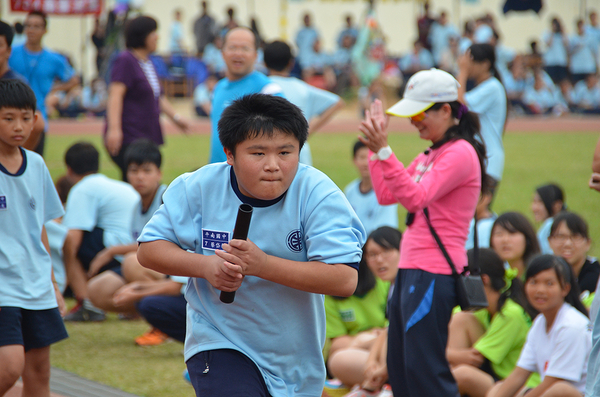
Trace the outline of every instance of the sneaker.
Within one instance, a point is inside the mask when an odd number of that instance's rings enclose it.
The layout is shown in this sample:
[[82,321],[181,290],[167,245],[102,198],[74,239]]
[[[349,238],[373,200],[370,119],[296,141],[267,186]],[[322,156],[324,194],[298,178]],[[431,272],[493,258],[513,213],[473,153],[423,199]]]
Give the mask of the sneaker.
[[81,305],[75,310],[68,313],[63,319],[64,321],[69,322],[97,322],[104,321],[106,317],[102,311],[92,310],[88,309]]
[[148,331],[144,334],[136,338],[135,339],[135,343],[139,346],[156,346],[164,343],[170,338],[165,334],[156,328],[152,328],[152,329]]

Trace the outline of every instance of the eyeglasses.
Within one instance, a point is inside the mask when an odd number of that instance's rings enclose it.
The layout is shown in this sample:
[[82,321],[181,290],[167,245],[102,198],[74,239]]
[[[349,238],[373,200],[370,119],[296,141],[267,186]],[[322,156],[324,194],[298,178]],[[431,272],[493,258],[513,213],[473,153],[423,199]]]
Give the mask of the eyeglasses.
[[24,28],[30,29],[41,30],[45,28],[45,26],[44,25],[28,24],[24,24]]
[[410,119],[414,122],[420,122],[424,120],[428,116],[426,112],[425,111],[410,117]]
[[255,50],[251,47],[247,46],[227,46],[223,48],[224,53],[225,52],[231,53],[240,52],[246,54],[252,53]]
[[556,234],[549,237],[556,241],[556,242],[560,244],[565,244],[569,239],[571,240],[573,244],[580,244],[587,240],[588,239],[579,234],[572,235],[562,234]]

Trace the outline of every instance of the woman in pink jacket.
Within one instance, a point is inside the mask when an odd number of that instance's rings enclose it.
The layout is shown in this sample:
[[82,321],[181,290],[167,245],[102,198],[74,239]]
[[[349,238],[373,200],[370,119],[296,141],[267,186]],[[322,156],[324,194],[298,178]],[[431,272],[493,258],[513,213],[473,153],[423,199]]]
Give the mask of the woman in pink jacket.
[[430,221],[459,273],[467,263],[465,245],[470,221],[473,217],[481,188],[486,179],[484,163],[485,151],[479,132],[480,126],[478,116],[458,101],[458,82],[449,74],[440,70],[433,69],[415,73],[408,82],[403,99],[388,110],[388,114],[410,118],[422,139],[429,140],[434,144],[406,167],[394,155],[387,142],[386,120],[380,102],[375,102],[359,128],[365,136],[360,139],[370,148],[370,171],[374,189],[380,204],[401,203],[409,212],[406,231],[402,240],[398,274],[389,310],[390,320],[387,362],[393,394],[405,397],[428,396],[458,396],[458,390],[445,356],[449,319],[456,304],[455,283],[450,266],[432,235],[428,225],[424,210],[428,210]]

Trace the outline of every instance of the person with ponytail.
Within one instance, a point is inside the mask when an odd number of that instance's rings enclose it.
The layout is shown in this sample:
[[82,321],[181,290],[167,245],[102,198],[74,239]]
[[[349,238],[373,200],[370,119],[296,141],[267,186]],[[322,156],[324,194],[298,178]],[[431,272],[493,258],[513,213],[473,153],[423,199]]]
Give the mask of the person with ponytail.
[[[494,385],[495,381],[506,378],[515,367],[534,317],[538,313],[528,304],[523,291],[523,284],[517,277],[517,269],[505,269],[503,261],[492,249],[484,248],[479,251],[479,266],[481,270],[485,293],[489,304],[488,308],[473,312],[458,312],[454,314],[450,323],[447,356],[461,395],[472,397],[483,397]],[[539,383],[539,376],[531,377],[528,385],[534,387]],[[474,250],[468,250],[469,264],[474,262]]]
[[453,309],[456,305],[456,283],[449,264],[433,236],[428,223],[433,227],[459,273],[467,264],[465,244],[483,182],[487,181],[484,164],[486,152],[479,135],[479,117],[458,100],[458,81],[449,73],[436,69],[419,71],[408,80],[403,99],[387,110],[388,114],[409,118],[421,138],[432,142],[432,146],[419,155],[407,167],[395,157],[389,145],[386,121],[381,102],[375,101],[359,127],[364,136],[358,137],[370,150],[369,166],[374,190],[381,205],[399,203],[409,211],[400,251],[399,270],[393,293],[389,303],[389,321],[387,363],[390,383],[394,394],[405,397],[424,396],[456,396],[458,390],[445,355],[448,335],[448,326]]
[[[553,255],[546,254],[535,257],[527,267],[525,285],[525,293],[529,302],[540,314],[535,318],[516,366],[504,382],[498,384],[488,393],[487,397],[510,397],[517,396],[538,397],[542,396],[581,397],[585,388],[587,373],[588,360],[592,345],[592,330],[587,311],[579,299],[579,289],[571,267],[564,259]],[[524,386],[532,372],[539,372],[542,382],[532,390]]]
[[[460,101],[466,104],[469,110],[478,114],[481,125],[481,135],[487,151],[487,162],[486,171],[493,181],[490,187],[493,196],[498,184],[502,179],[505,157],[503,143],[503,137],[507,116],[507,95],[504,87],[501,82],[500,76],[495,68],[496,58],[494,46],[486,43],[479,43],[471,46],[459,59],[459,69],[458,80],[461,85],[458,91]],[[471,91],[466,91],[468,79],[473,80],[476,85]]]

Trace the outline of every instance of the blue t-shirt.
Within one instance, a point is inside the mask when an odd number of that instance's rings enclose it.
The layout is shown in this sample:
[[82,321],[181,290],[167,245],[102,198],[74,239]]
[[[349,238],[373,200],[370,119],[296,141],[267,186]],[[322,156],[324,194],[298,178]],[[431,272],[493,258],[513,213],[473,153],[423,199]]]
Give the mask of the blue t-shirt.
[[[117,245],[124,245],[133,243],[131,228],[134,211],[140,200],[139,194],[134,190],[132,186],[124,182],[111,179],[102,174],[96,173],[83,177],[69,192],[63,224],[70,229],[76,229],[90,232],[97,227],[103,229],[103,244],[107,248]],[[120,257],[115,258],[120,261]]]
[[42,230],[45,223],[62,215],[64,211],[49,172],[42,158],[36,153],[21,149],[23,160],[22,167],[14,174],[10,174],[0,163],[0,306],[10,306],[33,310],[44,310],[58,307],[51,278],[52,261],[41,240]]
[[64,292],[67,284],[65,267],[63,257],[63,248],[68,232],[68,228],[54,220],[52,220],[45,223],[50,249],[50,252],[54,277],[60,291]]
[[434,22],[431,27],[429,36],[429,40],[431,44],[433,58],[437,65],[441,60],[443,52],[449,47],[449,39],[452,37],[459,37],[460,35],[458,31],[454,26],[449,23],[442,25],[436,22]]
[[296,38],[296,44],[298,48],[298,58],[301,60],[313,51],[313,45],[315,41],[319,38],[318,32],[312,27],[304,27],[298,31]]
[[[365,238],[365,233],[361,223],[342,193],[326,175],[312,167],[299,164],[296,174],[287,192],[277,199],[266,201],[247,198],[240,193],[232,167],[225,163],[206,165],[195,172],[182,175],[173,181],[163,196],[164,204],[155,213],[144,229],[138,241],[145,242],[160,240],[170,241],[185,250],[205,255],[211,255],[231,238],[239,205],[244,202],[254,206],[248,238],[267,254],[299,262],[318,261],[330,264],[348,264],[357,268]],[[325,313],[323,296],[294,289],[253,276],[246,276],[232,304],[224,305],[219,299],[220,292],[204,279],[190,278],[185,294],[188,303],[185,354],[186,361],[199,352],[220,349],[233,349],[243,353],[256,363],[272,397],[295,396],[321,396],[326,374],[322,354],[325,338]]]
[[[301,109],[308,122],[314,117],[318,116],[340,101],[340,97],[333,93],[310,85],[299,79],[291,77],[270,76],[271,81],[276,84],[281,88],[283,95],[287,100]],[[300,152],[300,162],[308,165],[312,165],[312,155],[307,141]]]
[[569,72],[576,74],[594,74],[596,71],[596,57],[598,44],[593,36],[588,31],[582,35],[575,34],[570,37],[569,44],[569,49],[571,53],[571,58],[569,64]]
[[540,227],[537,233],[537,236],[540,247],[540,254],[553,254],[553,250],[550,247],[548,239],[549,238],[551,229],[554,220],[553,216],[545,220]]
[[384,226],[389,226],[397,229],[399,224],[398,217],[398,205],[396,204],[383,206],[378,203],[376,195],[373,189],[366,193],[362,193],[359,187],[360,183],[360,179],[356,179],[346,186],[344,190],[346,197],[362,223],[368,236],[372,232],[378,228]]
[[208,43],[204,49],[203,53],[202,60],[214,73],[223,73],[226,69],[226,65],[222,55],[222,51],[211,43]]
[[[543,55],[543,62],[545,66],[562,66],[566,67],[568,63],[568,54],[567,49],[563,40],[563,35],[559,33],[546,32],[543,36],[543,40],[547,47],[546,51]],[[548,42],[551,38],[552,42],[548,47]]]
[[172,53],[180,53],[184,51],[183,47],[181,46],[183,38],[183,26],[181,22],[177,21],[173,21],[170,27],[169,50]]
[[600,108],[600,84],[596,84],[591,90],[587,85],[585,80],[576,83],[571,96],[573,103],[583,108]]
[[403,71],[424,70],[432,68],[434,64],[433,58],[429,50],[422,48],[417,55],[412,51],[401,58],[398,63],[401,70]]
[[465,99],[470,110],[478,114],[481,125],[481,135],[485,144],[487,153],[487,160],[486,173],[498,181],[502,179],[504,164],[504,149],[502,140],[507,113],[507,101],[506,94],[502,85],[495,77],[490,77],[465,94]]
[[255,71],[240,79],[231,82],[228,78],[221,79],[217,84],[213,92],[213,96],[211,118],[212,127],[210,153],[209,163],[226,161],[226,156],[219,138],[218,131],[218,122],[224,109],[237,99],[249,94],[258,93],[273,94],[280,95],[281,89],[277,86],[265,75],[259,72]]
[[25,77],[35,94],[37,102],[37,107],[46,119],[45,99],[56,79],[65,82],[74,76],[75,72],[69,64],[64,56],[45,49],[39,52],[32,52],[26,49],[24,45],[11,48],[13,49],[9,61],[9,66],[17,72]]
[[[493,213],[492,217],[484,219],[480,219],[477,224],[478,248],[490,248],[491,231],[494,223],[497,218],[497,214]],[[474,236],[475,238],[474,228],[475,224],[474,219],[472,219],[469,226],[469,233],[467,237],[465,248],[467,250],[474,248]]]
[[154,198],[150,206],[146,212],[142,212],[142,204],[141,199],[138,203],[134,211],[132,223],[132,236],[134,240],[137,240],[146,224],[151,218],[156,210],[162,205],[162,199],[163,195],[167,188],[167,185],[161,184],[155,194]]

